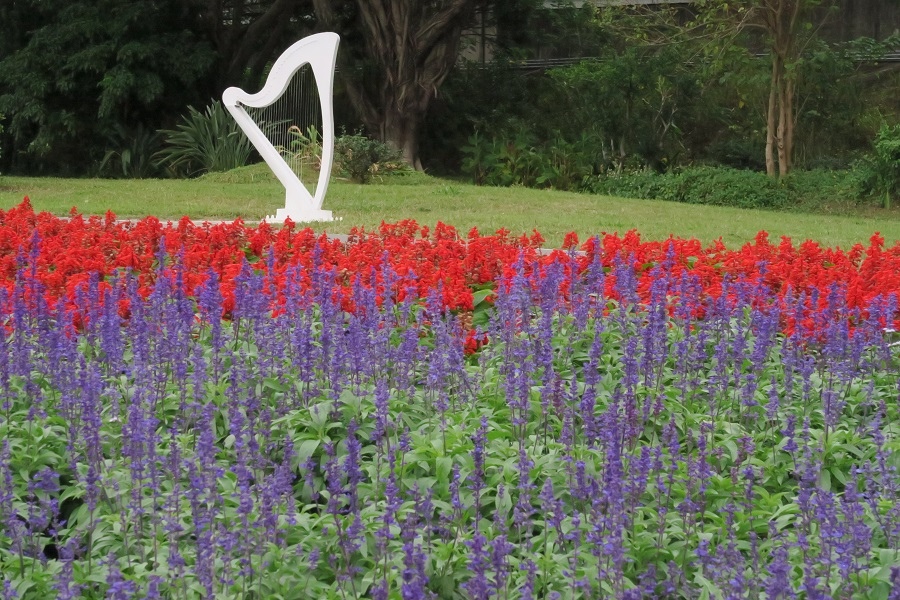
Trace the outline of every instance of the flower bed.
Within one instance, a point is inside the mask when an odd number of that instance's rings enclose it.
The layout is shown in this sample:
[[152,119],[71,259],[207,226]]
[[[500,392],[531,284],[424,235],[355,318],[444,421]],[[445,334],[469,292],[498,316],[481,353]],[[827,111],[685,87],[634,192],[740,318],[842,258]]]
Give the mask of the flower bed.
[[885,249],[877,235],[868,249],[828,250],[813,244],[772,246],[763,234],[739,251],[682,240],[643,243],[635,233],[605,237],[549,254],[539,252],[540,236],[517,240],[506,234],[460,236],[446,225],[429,232],[410,221],[354,234],[346,243],[289,228],[178,225],[37,215],[25,204],[0,215],[0,318],[6,326],[0,360],[0,594],[12,598],[453,598],[654,598],[886,598],[900,590],[900,478],[898,474],[898,349],[884,326],[896,322],[897,248]]
[[[184,291],[189,295],[214,272],[218,278],[225,301],[224,314],[229,315],[234,301],[235,281],[245,261],[254,269],[271,274],[271,285],[283,291],[286,271],[301,266],[307,273],[328,266],[337,291],[346,299],[354,281],[375,286],[380,301],[384,294],[382,266],[389,265],[394,275],[391,297],[401,302],[409,292],[422,299],[440,283],[445,306],[453,310],[473,310],[478,289],[495,287],[510,271],[520,256],[527,270],[566,260],[573,249],[583,252],[567,265],[578,275],[598,260],[608,272],[622,259],[634,267],[637,296],[646,304],[655,278],[652,267],[662,264],[671,278],[687,273],[696,277],[703,297],[719,297],[724,282],[739,280],[749,285],[762,284],[760,301],[781,304],[802,294],[807,319],[824,309],[831,286],[839,286],[847,310],[864,310],[873,299],[900,291],[900,243],[886,249],[881,235],[873,235],[867,248],[858,244],[848,250],[824,248],[809,240],[796,246],[787,238],[774,245],[764,231],[739,250],[729,250],[720,241],[705,247],[694,238],[644,242],[634,230],[623,235],[605,234],[580,245],[574,233],[566,237],[564,249],[542,254],[540,233],[517,238],[502,230],[488,236],[473,230],[463,237],[452,227],[439,223],[433,231],[412,221],[381,225],[378,231],[353,230],[345,243],[290,224],[278,230],[265,224],[253,228],[240,222],[196,225],[187,219],[164,224],[152,216],[133,223],[116,221],[115,216],[85,218],[74,211],[68,220],[45,213],[35,214],[27,199],[19,206],[0,213],[0,283],[10,290],[21,262],[27,260],[47,302],[75,298],[75,290],[95,272],[104,279],[128,269],[137,275],[139,292],[146,298],[153,286],[160,260],[178,263]],[[606,278],[603,294],[617,299],[615,275]],[[301,284],[309,286],[308,275]]]

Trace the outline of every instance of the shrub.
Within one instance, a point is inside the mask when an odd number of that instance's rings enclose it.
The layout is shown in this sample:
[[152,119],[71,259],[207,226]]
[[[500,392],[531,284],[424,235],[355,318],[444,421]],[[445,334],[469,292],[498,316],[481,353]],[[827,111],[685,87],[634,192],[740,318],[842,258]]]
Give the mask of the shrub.
[[119,124],[110,142],[115,148],[107,150],[98,168],[99,173],[112,177],[133,178],[138,179],[152,177],[159,173],[159,163],[153,159],[162,141],[162,133],[150,131],[141,126],[133,130],[129,130]]
[[407,168],[403,162],[400,152],[387,144],[367,137],[359,133],[339,136],[336,140],[334,149],[336,165],[340,172],[354,181],[360,183],[367,183],[373,175],[383,172],[399,170]]
[[889,208],[891,198],[900,195],[900,124],[891,127],[883,126],[877,134],[874,145],[875,151],[873,164],[877,191],[885,197],[885,208]]
[[674,178],[654,171],[642,170],[616,174],[595,178],[588,186],[590,191],[599,194],[624,197],[650,199],[672,199],[674,186]]
[[787,206],[790,194],[787,187],[759,172],[717,167],[693,167],[676,173],[658,174],[654,172],[642,171],[597,178],[590,187],[592,192],[619,196],[660,199],[687,203],[762,209],[782,208]]
[[853,170],[854,174],[853,183],[854,192],[861,197],[876,200],[885,208],[890,208],[891,200],[900,196],[900,124],[892,126],[883,125],[877,133],[873,142],[873,153],[858,160],[854,164]]
[[470,137],[468,145],[463,148],[463,170],[472,177],[477,185],[545,187],[561,190],[582,190],[585,180],[600,170],[598,166],[603,160],[599,151],[600,141],[593,135],[585,133],[577,140],[572,142],[559,135],[548,143],[540,144],[531,132],[520,128],[514,134],[486,137],[477,132]]
[[688,203],[747,208],[782,208],[788,204],[788,192],[785,186],[760,172],[735,169],[725,169],[710,167],[693,168],[674,175],[676,182],[676,201]]
[[463,150],[464,155],[463,168],[472,175],[476,184],[483,185],[505,186],[519,185],[527,187],[537,187],[545,158],[537,147],[535,136],[529,130],[519,129],[514,134],[483,137],[476,133],[469,138],[469,143]]
[[254,151],[252,144],[220,101],[214,101],[203,113],[189,106],[187,114],[177,126],[177,130],[163,130],[159,132],[165,137],[165,148],[156,153],[157,164],[168,168],[177,174],[185,174],[192,176],[214,171],[227,171],[247,164]]

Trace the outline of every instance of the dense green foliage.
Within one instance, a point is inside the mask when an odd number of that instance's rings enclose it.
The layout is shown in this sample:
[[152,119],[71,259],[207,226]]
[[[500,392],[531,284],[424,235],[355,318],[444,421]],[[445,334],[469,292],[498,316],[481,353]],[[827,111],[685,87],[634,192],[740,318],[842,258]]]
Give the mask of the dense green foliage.
[[[708,17],[681,8],[567,7],[564,1],[551,11],[535,0],[518,0],[488,9],[485,27],[498,26],[490,53],[481,54],[466,47],[479,36],[477,27],[464,37],[460,48],[475,60],[462,63],[428,98],[430,108],[417,136],[423,164],[434,172],[470,175],[477,183],[577,190],[596,186],[595,177],[648,169],[662,172],[700,163],[756,170],[764,170],[765,118],[771,66],[757,54],[761,43],[744,29]],[[159,129],[172,130],[190,106],[205,106],[229,84],[257,87],[283,44],[316,28],[313,4],[242,0],[224,4],[198,2],[17,0],[0,7],[2,18],[16,25],[0,44],[0,150],[4,173],[146,177],[176,174],[157,167],[153,157],[160,149]],[[877,58],[898,44],[898,36],[837,42],[816,37],[816,21],[804,12],[808,27],[802,54],[790,75],[796,79],[796,138],[794,163],[799,169],[859,167],[859,178],[870,181],[866,194],[885,196],[885,163],[872,145],[880,128],[895,125],[900,109],[896,96],[897,70],[877,65]],[[351,131],[377,119],[356,113],[361,101],[353,96],[364,91],[371,109],[384,79],[374,69],[359,5],[350,1],[331,5],[331,21],[340,27],[342,71],[337,83],[337,120]],[[541,57],[563,63],[525,68],[521,60]],[[741,205],[776,206],[777,200],[746,199]],[[370,137],[384,136],[383,128],[368,126]]]
[[162,171],[161,166],[154,156],[160,149],[163,139],[163,132],[152,131],[140,126],[131,131],[117,125],[115,129],[115,134],[110,140],[109,144],[115,148],[107,151],[99,165],[98,170],[102,175],[112,177],[137,178],[146,178],[160,175]]
[[12,146],[7,158],[19,171],[61,174],[80,174],[93,170],[105,154],[104,145],[122,129],[132,133],[141,127],[157,129],[199,97],[214,63],[213,49],[197,35],[190,12],[179,2],[115,0],[64,2],[56,1],[19,3],[36,29],[16,32],[20,46],[0,55],[0,109],[7,117],[7,140]]
[[359,133],[338,136],[335,141],[335,167],[354,182],[361,183],[368,183],[374,175],[401,168],[402,158],[399,151],[384,143],[367,137]]
[[596,173],[602,162],[601,140],[586,133],[574,143],[570,143],[561,135],[557,135],[549,142],[540,145],[535,135],[519,128],[510,138],[486,138],[476,133],[472,135],[463,150],[463,170],[477,185],[544,187],[565,190],[580,190],[587,178]]
[[[643,168],[661,171],[695,163],[716,164],[744,169],[765,170],[766,112],[771,67],[764,57],[753,54],[754,40],[741,30],[711,40],[677,23],[697,24],[678,12],[633,12],[607,7],[595,15],[586,10],[554,11],[571,15],[555,22],[574,39],[589,42],[581,53],[596,58],[567,66],[554,67],[542,73],[520,69],[514,60],[460,72],[448,82],[443,106],[431,126],[438,134],[440,156],[457,162],[477,182],[505,185],[552,185],[531,172],[548,172],[553,147],[591,143],[588,152],[578,150],[579,173],[612,174]],[[829,43],[813,37],[791,75],[796,77],[796,125],[794,163],[799,169],[844,169],[872,149],[872,140],[882,124],[895,122],[900,112],[896,102],[897,69],[878,67],[877,59],[898,45],[897,35],[878,42],[868,39]],[[561,188],[578,189],[583,182],[577,176]],[[454,157],[445,149],[449,141],[460,152]]]
[[202,112],[192,107],[188,108],[188,113],[177,126],[176,130],[165,130],[161,132],[165,137],[163,149],[157,152],[159,163],[178,173],[193,176],[209,172],[227,171],[247,164],[254,151],[253,145],[220,101],[214,101]]
[[764,173],[726,168],[700,167],[662,174],[651,171],[640,171],[610,177],[596,178],[591,185],[591,190],[597,193],[640,198],[657,198],[671,201],[722,206],[734,206],[742,208],[782,208],[787,206],[790,194],[787,185],[769,178]]
[[685,203],[760,209],[772,209],[797,208],[815,211],[841,200],[861,204],[867,199],[864,172],[819,170],[794,172],[788,177],[776,181],[759,172],[718,167],[692,167],[661,174],[650,171],[636,171],[615,176],[594,178],[587,186],[592,192],[638,198],[655,198]]
[[877,191],[884,194],[886,207],[889,206],[891,198],[896,198],[900,192],[900,124],[893,127],[883,127],[879,132],[874,142],[875,149],[873,163],[877,186]]

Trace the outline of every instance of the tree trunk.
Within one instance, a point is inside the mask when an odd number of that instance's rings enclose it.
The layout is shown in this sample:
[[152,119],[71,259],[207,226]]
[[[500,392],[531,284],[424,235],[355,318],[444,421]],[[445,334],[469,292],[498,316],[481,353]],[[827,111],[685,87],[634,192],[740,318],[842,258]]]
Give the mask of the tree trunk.
[[770,37],[770,51],[772,59],[772,69],[767,114],[766,168],[769,177],[776,177],[776,164],[778,177],[782,177],[791,172],[795,127],[794,100],[796,86],[795,75],[790,67],[796,64],[799,44],[797,38],[798,18],[806,0],[764,0],[763,23]]
[[381,137],[401,153],[404,161],[418,170],[423,170],[418,153],[418,123],[413,122],[398,111],[390,109],[385,116]]
[[788,129],[788,122],[792,117],[786,110],[786,101],[788,88],[789,84],[785,76],[783,62],[782,60],[780,75],[779,73],[777,93],[778,93],[777,105],[777,132],[776,136],[777,148],[777,156],[779,177],[786,175],[790,169],[786,140]]
[[[418,0],[356,0],[355,5],[366,46],[357,58],[345,49],[339,55],[341,76],[351,102],[370,132],[402,152],[404,160],[417,170],[422,168],[418,150],[418,133],[431,101],[457,60],[462,29],[473,19],[476,0],[444,0],[440,2],[422,2]],[[314,0],[315,9],[321,25],[338,30],[338,15],[348,13],[338,8],[348,8],[349,0],[342,4],[333,0]],[[362,81],[352,63],[353,58],[360,62],[366,60],[376,64],[377,83]]]
[[783,136],[784,152],[784,169],[781,175],[786,175],[793,167],[794,145],[794,133],[796,121],[796,117],[794,109],[794,101],[796,84],[794,77],[787,77],[784,81],[784,88],[783,111],[785,122],[785,127]]
[[778,76],[779,70],[777,57],[772,56],[772,71],[770,83],[770,90],[768,103],[767,116],[765,158],[767,175],[772,178],[776,177],[776,165],[774,152],[775,144],[777,96]]

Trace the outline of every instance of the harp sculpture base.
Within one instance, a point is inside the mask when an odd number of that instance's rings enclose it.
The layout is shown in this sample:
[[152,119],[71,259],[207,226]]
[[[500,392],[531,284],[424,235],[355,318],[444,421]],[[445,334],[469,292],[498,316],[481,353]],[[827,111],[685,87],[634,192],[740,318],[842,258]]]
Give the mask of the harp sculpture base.
[[298,197],[289,195],[286,200],[286,204],[284,208],[277,209],[275,215],[267,216],[265,222],[275,224],[284,223],[288,218],[295,223],[325,222],[340,221],[340,217],[334,218],[332,211],[319,209],[314,208],[307,198],[303,197]]
[[335,220],[332,211],[311,209],[307,210],[293,210],[286,208],[281,208],[276,210],[276,214],[265,218],[266,223],[283,223],[288,219],[295,223],[326,222],[331,222]]

